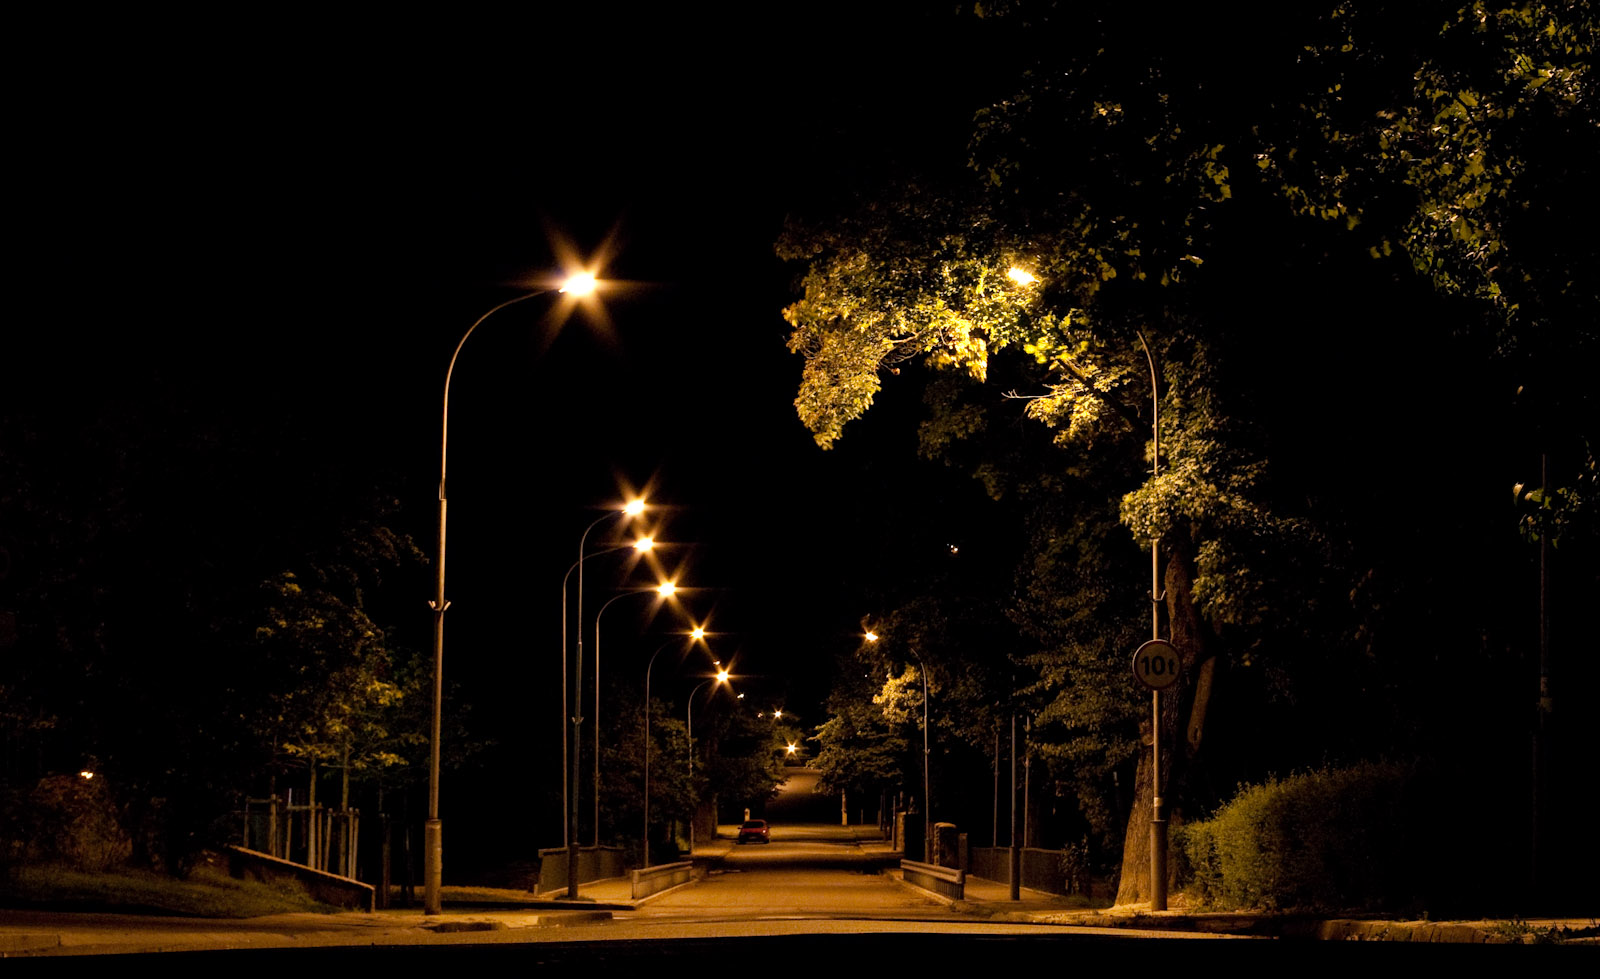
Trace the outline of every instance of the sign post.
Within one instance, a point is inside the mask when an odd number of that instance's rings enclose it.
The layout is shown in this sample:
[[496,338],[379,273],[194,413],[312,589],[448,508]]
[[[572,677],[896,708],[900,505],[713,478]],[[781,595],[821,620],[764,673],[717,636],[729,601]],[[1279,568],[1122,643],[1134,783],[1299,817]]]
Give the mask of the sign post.
[[1176,649],[1170,642],[1157,638],[1146,641],[1136,650],[1131,665],[1135,680],[1152,691],[1152,769],[1153,811],[1151,827],[1151,907],[1153,911],[1167,910],[1167,826],[1161,789],[1160,768],[1161,690],[1177,681],[1183,665]]

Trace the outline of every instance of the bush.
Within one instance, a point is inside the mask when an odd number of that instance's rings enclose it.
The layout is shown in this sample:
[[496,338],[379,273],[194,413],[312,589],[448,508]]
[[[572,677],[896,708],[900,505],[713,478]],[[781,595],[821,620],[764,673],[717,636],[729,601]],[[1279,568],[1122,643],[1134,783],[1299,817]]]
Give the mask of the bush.
[[118,810],[104,779],[86,778],[76,775],[55,775],[41,779],[32,789],[16,817],[24,848],[18,856],[25,860],[41,859],[60,861],[82,871],[102,871],[126,861],[131,850],[131,839],[120,824]]
[[1237,795],[1211,818],[1181,826],[1174,837],[1181,884],[1201,906],[1231,908],[1347,910],[1407,907],[1415,902],[1414,886],[1423,876],[1414,817],[1423,812],[1421,783],[1412,767],[1392,764],[1365,763],[1345,768],[1330,768],[1241,788]]

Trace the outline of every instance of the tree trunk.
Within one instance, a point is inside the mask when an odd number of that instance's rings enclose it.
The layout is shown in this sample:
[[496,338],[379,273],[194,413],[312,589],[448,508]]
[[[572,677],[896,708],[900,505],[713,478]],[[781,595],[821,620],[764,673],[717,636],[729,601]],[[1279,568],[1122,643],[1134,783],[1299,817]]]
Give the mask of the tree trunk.
[[[1168,550],[1164,579],[1169,641],[1176,647],[1184,670],[1179,680],[1161,693],[1161,757],[1162,795],[1167,811],[1169,832],[1182,822],[1183,799],[1173,795],[1173,787],[1182,785],[1188,767],[1200,749],[1205,717],[1212,691],[1215,639],[1192,603],[1193,568],[1192,545],[1185,539],[1175,542]],[[1150,832],[1155,794],[1151,774],[1151,708],[1145,707],[1146,718],[1141,724],[1142,751],[1137,770],[1133,805],[1127,825],[1117,905],[1150,902]]]

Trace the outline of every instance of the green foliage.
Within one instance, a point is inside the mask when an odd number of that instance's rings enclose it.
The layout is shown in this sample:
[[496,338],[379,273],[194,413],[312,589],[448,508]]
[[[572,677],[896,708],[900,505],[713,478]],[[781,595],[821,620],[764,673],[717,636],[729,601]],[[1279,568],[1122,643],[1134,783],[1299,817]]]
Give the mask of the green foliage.
[[[811,766],[821,772],[820,789],[859,795],[899,789],[916,782],[908,779],[905,768],[910,742],[904,696],[877,688],[871,677],[862,675],[862,665],[842,660],[827,705],[829,719],[817,726],[812,739],[820,745]],[[891,717],[886,702],[900,705],[898,717]]]
[[785,778],[782,757],[786,743],[780,727],[737,701],[725,710],[708,710],[704,733],[695,735],[697,743],[703,739],[710,744],[704,769],[702,793],[715,797],[720,805],[736,809],[759,806],[773,796]]
[[358,775],[400,765],[423,743],[425,726],[393,723],[405,703],[427,700],[427,669],[392,648],[384,631],[368,616],[367,595],[380,586],[384,574],[402,562],[421,559],[413,544],[382,525],[362,525],[344,535],[338,547],[323,558],[308,561],[304,573],[284,572],[263,583],[264,605],[254,636],[257,693],[266,695],[256,722],[259,735],[285,757],[320,764],[339,762]]
[[1503,4],[1473,3],[1424,5],[1426,14],[1395,5],[1344,2],[1334,7],[1317,42],[1307,45],[1307,64],[1320,73],[1321,87],[1303,103],[1311,147],[1297,141],[1263,147],[1257,165],[1282,177],[1281,193],[1304,212],[1350,224],[1373,224],[1374,255],[1398,245],[1439,291],[1484,300],[1505,324],[1524,317],[1533,326],[1564,307],[1595,308],[1584,245],[1552,238],[1552,207],[1569,207],[1588,194],[1583,169],[1592,166],[1600,117],[1592,94],[1597,22],[1594,6],[1581,0],[1531,0]]
[[1583,465],[1567,485],[1527,489],[1522,483],[1513,488],[1521,516],[1518,527],[1524,539],[1535,545],[1547,536],[1552,547],[1594,545],[1600,538],[1600,469],[1593,449],[1588,447]]
[[1204,906],[1228,908],[1347,910],[1399,909],[1413,905],[1424,864],[1417,856],[1439,841],[1424,839],[1414,821],[1422,815],[1417,773],[1411,766],[1368,763],[1342,768],[1329,768],[1246,786],[1211,818],[1179,827],[1174,848],[1183,854],[1185,884]]
[[[601,806],[602,823],[611,829],[604,834],[609,840],[636,841],[642,828],[645,731],[640,711],[640,694],[619,685],[608,695],[607,734],[603,740],[601,764],[603,774]],[[653,696],[650,706],[650,811],[653,826],[688,818],[694,807],[695,785],[686,768],[685,720],[665,702]]]

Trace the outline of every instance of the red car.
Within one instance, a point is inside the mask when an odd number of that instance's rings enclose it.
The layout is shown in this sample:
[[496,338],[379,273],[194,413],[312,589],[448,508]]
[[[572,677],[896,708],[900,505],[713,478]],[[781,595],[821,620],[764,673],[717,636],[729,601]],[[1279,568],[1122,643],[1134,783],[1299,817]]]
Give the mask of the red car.
[[757,842],[766,843],[770,842],[769,828],[765,820],[754,819],[744,822],[738,833],[736,842],[740,844],[748,842]]

